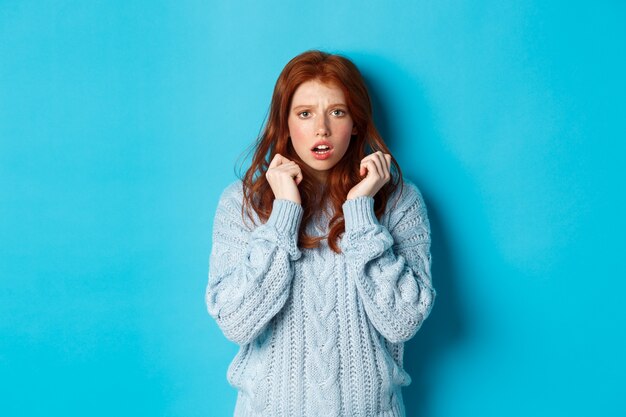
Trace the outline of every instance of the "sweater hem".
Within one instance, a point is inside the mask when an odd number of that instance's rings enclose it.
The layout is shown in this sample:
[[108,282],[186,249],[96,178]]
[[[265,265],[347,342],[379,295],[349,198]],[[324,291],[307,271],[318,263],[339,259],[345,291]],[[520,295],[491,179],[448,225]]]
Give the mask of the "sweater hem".
[[[250,407],[245,398],[240,392],[235,409],[234,417],[279,417],[279,415],[267,410],[267,409],[258,413],[250,410]],[[343,415],[329,416],[324,417],[405,417],[404,408],[397,400],[393,400],[391,406],[392,407],[388,410],[373,414],[357,413],[352,413]],[[310,417],[308,416],[289,416],[292,417]],[[279,414],[282,417],[284,414]]]

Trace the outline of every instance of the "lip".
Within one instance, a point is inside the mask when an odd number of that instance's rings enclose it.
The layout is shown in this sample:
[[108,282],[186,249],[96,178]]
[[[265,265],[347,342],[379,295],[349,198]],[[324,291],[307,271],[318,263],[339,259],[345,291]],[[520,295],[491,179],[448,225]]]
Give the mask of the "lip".
[[333,147],[331,143],[329,141],[325,140],[320,140],[316,142],[315,142],[313,146],[311,147],[311,151],[317,147],[317,146],[324,145],[328,146],[332,151]]
[[[325,140],[320,140],[315,143],[312,147],[310,151],[314,158],[318,160],[323,160],[327,159],[331,157],[334,151],[334,149],[331,143]],[[322,154],[319,154],[314,151],[315,148],[321,145],[325,145],[329,147],[328,151]]]

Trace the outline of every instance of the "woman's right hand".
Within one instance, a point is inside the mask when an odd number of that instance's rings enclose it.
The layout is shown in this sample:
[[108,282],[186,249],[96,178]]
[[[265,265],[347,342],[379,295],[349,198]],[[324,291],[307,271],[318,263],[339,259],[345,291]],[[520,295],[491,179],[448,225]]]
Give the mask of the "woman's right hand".
[[268,182],[273,192],[276,199],[285,199],[290,200],[298,204],[301,204],[300,194],[297,186],[303,179],[302,173],[300,167],[294,162],[277,153],[272,160],[265,175]]

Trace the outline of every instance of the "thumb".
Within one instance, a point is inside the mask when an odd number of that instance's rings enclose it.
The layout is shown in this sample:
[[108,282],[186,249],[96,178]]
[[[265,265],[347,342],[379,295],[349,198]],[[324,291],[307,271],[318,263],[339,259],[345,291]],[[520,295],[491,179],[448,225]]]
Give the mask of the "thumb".
[[361,165],[360,168],[359,172],[360,176],[362,176],[366,175],[367,171],[367,168],[365,166]]

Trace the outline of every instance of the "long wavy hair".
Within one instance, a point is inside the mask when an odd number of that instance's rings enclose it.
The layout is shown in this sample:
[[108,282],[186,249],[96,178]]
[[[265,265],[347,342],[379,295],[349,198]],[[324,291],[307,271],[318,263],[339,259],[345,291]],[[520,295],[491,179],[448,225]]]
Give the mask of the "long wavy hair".
[[[278,153],[299,164],[304,178],[298,186],[303,210],[303,217],[298,234],[298,246],[304,248],[316,248],[323,239],[327,239],[329,247],[336,253],[340,253],[339,241],[345,229],[342,206],[350,189],[362,180],[359,174],[360,161],[369,153],[379,151],[391,154],[373,122],[371,101],[361,74],[355,65],[346,57],[315,50],[311,50],[296,56],[284,68],[278,78],[274,89],[270,108],[265,125],[253,148],[254,152],[251,165],[242,179],[244,196],[242,214],[254,222],[251,209],[262,222],[266,222],[271,213],[274,196],[265,174],[273,157]],[[292,145],[289,134],[288,121],[292,97],[297,89],[303,82],[314,80],[338,86],[343,90],[348,111],[352,118],[356,131],[343,158],[329,170],[326,184],[321,184],[316,180],[312,170],[299,158]],[[391,178],[374,196],[374,214],[380,219],[386,208],[389,199],[398,186],[402,188],[402,174],[398,164],[392,155]],[[310,236],[305,233],[306,226],[328,201],[331,209],[328,234],[324,236]]]

